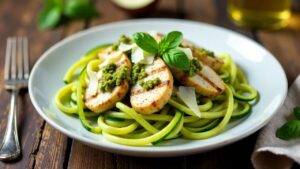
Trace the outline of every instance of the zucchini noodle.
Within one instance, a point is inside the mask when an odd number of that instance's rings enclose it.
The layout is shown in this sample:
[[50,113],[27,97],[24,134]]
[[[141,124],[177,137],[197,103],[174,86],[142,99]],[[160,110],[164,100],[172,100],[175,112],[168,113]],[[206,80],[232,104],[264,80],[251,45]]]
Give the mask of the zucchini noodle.
[[155,145],[163,141],[174,139],[180,137],[188,139],[206,139],[219,134],[224,131],[231,120],[245,117],[251,112],[251,108],[258,100],[258,93],[255,88],[250,85],[243,71],[236,65],[228,54],[223,54],[218,57],[224,61],[224,63],[218,73],[225,83],[225,90],[221,95],[214,97],[200,97],[198,107],[201,112],[201,118],[195,115],[193,111],[177,98],[172,96],[162,110],[154,114],[147,115],[139,114],[125,101],[117,102],[114,108],[108,111],[99,113],[93,112],[87,109],[84,103],[84,97],[91,72],[95,72],[99,69],[98,67],[103,61],[97,57],[97,53],[109,45],[102,45],[91,50],[69,68],[64,78],[66,85],[59,90],[55,97],[55,102],[57,106],[62,112],[72,115],[77,115],[83,126],[89,131],[95,133],[101,133],[104,138],[114,143],[132,146],[147,146]]

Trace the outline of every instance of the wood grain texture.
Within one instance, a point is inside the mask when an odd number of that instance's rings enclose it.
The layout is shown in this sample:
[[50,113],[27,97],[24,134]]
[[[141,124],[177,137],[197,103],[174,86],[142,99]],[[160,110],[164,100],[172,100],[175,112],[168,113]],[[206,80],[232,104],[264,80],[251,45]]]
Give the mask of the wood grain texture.
[[42,169],[47,168],[51,169],[62,168],[65,157],[66,148],[67,142],[67,137],[47,124],[45,124],[45,126],[43,130],[42,131],[41,139],[39,143],[39,147],[37,152],[35,156],[35,163],[33,167],[31,168],[35,168]]
[[99,11],[101,11],[100,17],[96,19],[94,19],[89,23],[89,27],[91,27],[99,25],[106,23],[118,21],[131,18],[131,16],[126,13],[127,12],[121,10],[110,1],[106,0],[95,0],[95,3],[94,3]]
[[[33,1],[12,0],[2,0],[0,7],[0,40],[0,47],[1,51],[0,56],[1,61],[0,63],[0,67],[3,68],[4,60],[4,54],[6,43],[6,38],[9,36],[28,36],[30,44],[30,55],[31,65],[35,62],[42,52],[52,44],[53,44],[60,38],[61,28],[50,32],[41,32],[36,29],[36,15],[41,7],[41,1],[37,0]],[[33,168],[35,161],[35,156],[39,146],[39,142],[41,135],[41,129],[43,129],[44,122],[36,112],[31,103],[27,92],[22,92],[19,98],[18,126],[19,130],[19,137],[22,149],[22,157],[18,161],[6,163],[0,162],[0,168]],[[3,69],[1,69],[0,95],[1,99],[0,128],[0,135],[2,139],[5,130],[10,94],[3,89]]]
[[[67,142],[67,137],[51,127],[42,120],[36,112],[31,103],[27,92],[23,92],[20,97],[20,106],[18,116],[18,120],[19,136],[22,147],[22,155],[21,160],[10,163],[4,163],[0,162],[0,168],[62,168],[65,157]],[[40,10],[42,6],[41,1],[38,0],[34,0],[26,2],[21,0],[16,1],[2,1],[0,15],[1,15],[0,28],[1,33],[0,37],[3,41],[8,36],[29,36],[31,66],[47,48],[62,38],[70,35],[81,30],[85,27],[85,21],[73,22],[63,27],[59,27],[51,31],[42,31],[38,30],[36,25],[37,15],[36,15]],[[2,99],[0,105],[1,107],[5,107],[4,112],[0,114],[1,119],[0,126],[0,133],[2,138],[6,124],[6,120],[10,93],[3,91],[3,83],[1,78],[1,89],[0,95]],[[5,41],[1,42],[1,51],[5,51]],[[1,61],[4,60],[4,53],[1,52]],[[2,68],[4,62],[2,61],[0,63]],[[3,70],[1,69],[1,77],[3,76]],[[12,10],[16,12],[11,13]]]
[[102,151],[96,149],[83,144],[77,141],[73,141],[75,142],[72,145],[71,153],[70,154],[70,158],[68,166],[68,169],[81,169],[86,167],[90,169],[99,169],[97,168],[106,169],[116,169],[117,163],[116,159],[114,154],[109,153]]
[[[63,38],[71,35],[81,30],[106,23],[128,19],[157,17],[155,18],[181,18],[214,24],[239,32],[261,43],[274,54],[283,66],[288,76],[289,82],[292,82],[300,72],[299,42],[300,36],[300,24],[299,3],[296,3],[296,11],[293,16],[289,27],[280,31],[254,31],[237,27],[228,20],[226,12],[226,1],[220,0],[161,0],[159,6],[156,11],[144,16],[134,17],[114,5],[108,0],[93,0],[97,7],[101,13],[101,17],[88,21],[78,21],[68,23],[50,31],[41,31],[37,29],[36,24],[37,14],[42,6],[42,1],[38,0],[32,0],[28,1],[20,0],[1,0],[0,5],[0,52],[0,67],[4,67],[4,54],[7,36],[24,35],[29,36],[30,44],[30,52],[31,66],[47,48]],[[142,158],[119,155],[102,151],[85,145],[77,141],[74,141],[50,126],[41,119],[33,107],[29,99],[27,92],[22,92],[19,98],[20,105],[19,109],[23,111],[18,112],[18,124],[20,140],[23,152],[22,157],[17,161],[6,163],[0,162],[0,169],[25,168],[37,168],[46,169],[50,168],[89,169],[97,168],[112,169],[138,169],[142,168],[149,169],[166,168],[175,169],[180,168],[203,169],[227,169],[238,168],[249,169],[253,168],[250,162],[250,158],[258,132],[236,143],[208,152],[184,157],[164,158]],[[10,94],[3,89],[3,69],[0,69],[0,96],[1,100],[0,105],[1,109],[0,118],[0,138],[3,137],[6,121]],[[292,169],[300,169],[298,165]]]

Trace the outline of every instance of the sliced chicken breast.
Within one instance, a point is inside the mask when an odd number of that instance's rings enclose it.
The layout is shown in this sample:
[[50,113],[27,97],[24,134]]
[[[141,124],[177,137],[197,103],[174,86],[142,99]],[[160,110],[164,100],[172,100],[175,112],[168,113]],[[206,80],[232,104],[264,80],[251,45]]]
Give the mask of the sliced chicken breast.
[[[203,63],[207,65],[213,69],[213,70],[218,72],[223,64],[223,61],[221,59],[214,57],[206,55],[205,55],[199,51],[199,47],[198,47],[191,42],[186,40],[184,40],[181,45],[184,48],[190,48],[193,54],[193,56]],[[158,33],[156,38],[159,42],[164,36],[164,35],[160,33]]]
[[132,85],[130,96],[130,101],[133,108],[138,112],[142,114],[151,114],[156,112],[163,108],[166,103],[167,103],[171,96],[173,88],[173,77],[163,60],[158,57],[156,57],[153,63],[153,64],[145,66],[145,70],[148,76],[141,80],[145,81],[154,79],[158,77],[160,80],[160,84],[154,87],[154,88],[147,91],[143,87],[139,85],[139,80],[133,87]]
[[182,46],[186,48],[190,48],[192,50],[193,56],[203,63],[207,65],[215,71],[217,71],[218,72],[223,64],[223,60],[222,60],[219,58],[206,55],[200,52],[199,47],[197,47],[193,44],[192,43],[185,40],[182,44]]
[[[86,93],[85,98],[85,103],[86,107],[95,112],[103,112],[108,110],[114,107],[116,103],[117,102],[122,100],[125,96],[128,91],[129,87],[129,83],[127,80],[123,80],[123,81],[120,86],[116,86],[111,92],[103,92],[98,89],[96,94],[92,95],[88,93]],[[117,61],[114,63],[117,65],[117,69],[121,67],[122,66],[127,66],[130,70],[131,68],[131,63],[127,56],[123,53],[121,53],[121,55]],[[100,84],[101,79],[100,77],[99,82]]]
[[213,70],[208,66],[204,64],[202,64],[202,69],[199,73],[192,77],[191,77],[186,73],[180,70],[172,68],[172,72],[175,78],[179,81],[184,85],[187,86],[194,87],[196,92],[204,96],[216,96],[220,94],[224,91],[225,88],[223,80],[216,74],[214,70]]
[[[194,87],[196,92],[204,96],[216,96],[220,94],[224,91],[225,87],[223,81],[215,71],[219,71],[219,70],[223,64],[223,62],[221,59],[209,56],[203,55],[197,48],[194,44],[188,41],[184,40],[182,44],[181,43],[182,47],[186,48],[190,48],[192,51],[193,57],[198,59],[198,60],[202,66],[202,70],[196,75],[192,77],[191,77],[186,73],[182,71],[175,68],[171,68],[171,70],[175,78],[183,84],[187,86]],[[164,35],[159,33],[156,38],[160,41],[163,37]]]

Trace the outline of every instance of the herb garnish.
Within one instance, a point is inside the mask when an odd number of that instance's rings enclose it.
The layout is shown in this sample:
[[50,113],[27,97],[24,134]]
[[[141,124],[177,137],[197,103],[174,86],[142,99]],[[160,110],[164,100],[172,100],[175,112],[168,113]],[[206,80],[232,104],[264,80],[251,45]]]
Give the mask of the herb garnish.
[[53,28],[59,24],[63,19],[89,19],[98,16],[99,14],[97,11],[95,6],[87,0],[45,0],[45,6],[40,13],[38,19],[38,25],[40,29],[49,29]]
[[156,41],[151,35],[147,33],[141,32],[134,33],[133,38],[136,44],[145,51],[151,54],[158,55],[162,56],[163,60],[169,65],[179,69],[185,70],[189,70],[190,65],[190,61],[189,59],[184,52],[176,48],[181,44],[183,38],[181,32],[177,31],[173,31],[169,33],[158,43]]
[[298,106],[293,109],[293,113],[296,119],[289,121],[279,128],[277,129],[276,133],[276,137],[277,137],[284,140],[288,140],[300,137],[300,106],[299,108]]
[[298,106],[297,106],[293,109],[294,115],[298,120],[300,120],[300,107]]

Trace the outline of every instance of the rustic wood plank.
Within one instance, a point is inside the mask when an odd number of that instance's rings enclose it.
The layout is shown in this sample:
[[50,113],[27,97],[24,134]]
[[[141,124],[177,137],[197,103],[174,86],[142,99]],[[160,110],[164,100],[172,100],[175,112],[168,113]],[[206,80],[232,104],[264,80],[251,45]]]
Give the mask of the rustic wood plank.
[[121,10],[110,1],[108,0],[98,0],[94,2],[97,8],[100,12],[100,17],[96,19],[94,19],[90,22],[89,27],[100,25],[106,23],[118,21],[126,19],[130,19],[131,17],[129,14],[122,10]]
[[35,156],[35,162],[33,166],[33,168],[40,168],[42,169],[47,168],[51,169],[62,168],[66,150],[67,144],[67,137],[56,130],[50,126],[46,123],[43,132],[42,130],[42,134],[38,150]]
[[157,158],[147,157],[149,158],[136,157],[124,156],[118,155],[116,159],[117,163],[117,168],[120,169],[142,169],[140,168],[147,169],[155,169],[159,168],[170,169],[182,169],[186,167],[185,164],[184,157],[163,158]]
[[[17,0],[13,1],[7,0],[2,0],[0,8],[0,33],[1,31],[0,38],[1,39],[0,46],[1,51],[0,58],[4,60],[4,54],[6,43],[6,38],[9,36],[13,36],[17,35],[20,36],[24,35],[29,37],[30,47],[30,52],[31,66],[45,49],[60,38],[61,28],[50,32],[41,32],[36,30],[36,15],[41,7],[41,1],[27,1]],[[34,109],[31,103],[27,92],[21,94],[20,99],[20,108],[18,114],[18,119],[19,137],[22,148],[22,157],[18,161],[7,163],[0,162],[0,168],[32,168],[35,162],[35,156],[38,149],[42,128],[43,130],[44,122],[39,116]],[[0,114],[0,135],[2,139],[5,130],[8,106],[10,94],[3,90],[3,70],[1,69],[0,95],[1,99],[1,107],[4,108]],[[1,60],[0,65],[3,67],[4,62]]]
[[83,144],[77,141],[74,141],[72,145],[72,149],[70,154],[70,158],[68,168],[71,169],[80,169],[84,168],[95,169],[101,168],[102,169],[116,169],[116,161],[115,156],[111,153],[106,152],[102,151],[96,149]]
[[185,1],[184,5],[185,11],[185,19],[196,21],[198,21],[211,24],[215,24],[217,21],[218,15],[218,11],[215,10],[215,1],[209,0],[198,1],[196,0],[188,0],[190,1]]
[[255,135],[251,135],[251,136],[228,146],[204,153],[197,155],[192,156],[188,156],[186,161],[187,165],[186,167],[192,169],[230,169],[234,168],[251,169],[253,168],[250,159],[251,154],[253,150],[254,143],[253,142],[257,137],[256,133]]
[[[72,145],[69,168],[179,168],[252,168],[250,162],[250,156],[257,135],[253,135],[248,138],[229,146],[210,152],[192,156],[188,156],[185,161],[184,157],[170,158],[141,158],[116,155],[91,148],[76,141]],[[22,112],[18,113],[18,121],[20,140],[22,144],[23,156],[21,160],[13,163],[6,163],[0,162],[0,168],[62,168],[67,166],[68,159],[63,160],[68,151],[68,142],[70,145],[71,140],[48,125],[38,116],[31,104],[27,93],[23,93],[20,98]],[[48,31],[44,32],[37,30],[35,25],[36,17],[34,14],[38,12],[41,6],[41,1],[16,1],[2,0],[0,7],[0,39],[0,50],[4,51],[6,43],[4,39],[9,35],[29,35],[31,48],[31,65],[35,62],[43,51],[63,37],[65,37],[85,28],[87,26],[81,21],[72,23],[65,27],[61,27],[52,31]],[[238,31],[250,37],[254,37],[251,31],[241,29],[236,27],[226,19],[226,6],[224,1],[217,1],[204,0],[202,1],[190,0],[183,4],[182,1],[178,0],[179,6],[173,1],[162,1],[160,6],[157,11],[147,17],[187,17],[188,19],[216,24]],[[299,57],[296,56],[300,49],[296,46],[299,38],[299,30],[298,23],[294,23],[288,29],[277,32],[259,32],[258,38],[271,52],[275,54],[286,70],[290,83],[300,71]],[[101,24],[133,17],[113,6],[109,0],[96,1],[97,6],[102,12],[102,17],[90,22],[91,27]],[[9,93],[3,90],[3,78],[0,78],[0,95],[1,99],[0,106],[4,112],[0,114],[0,136],[3,137],[6,121],[9,98]],[[4,59],[4,52],[0,53],[0,59]],[[3,70],[0,70],[0,76],[3,77]],[[0,67],[3,67],[4,62],[0,62]],[[180,7],[184,4],[184,8]]]

